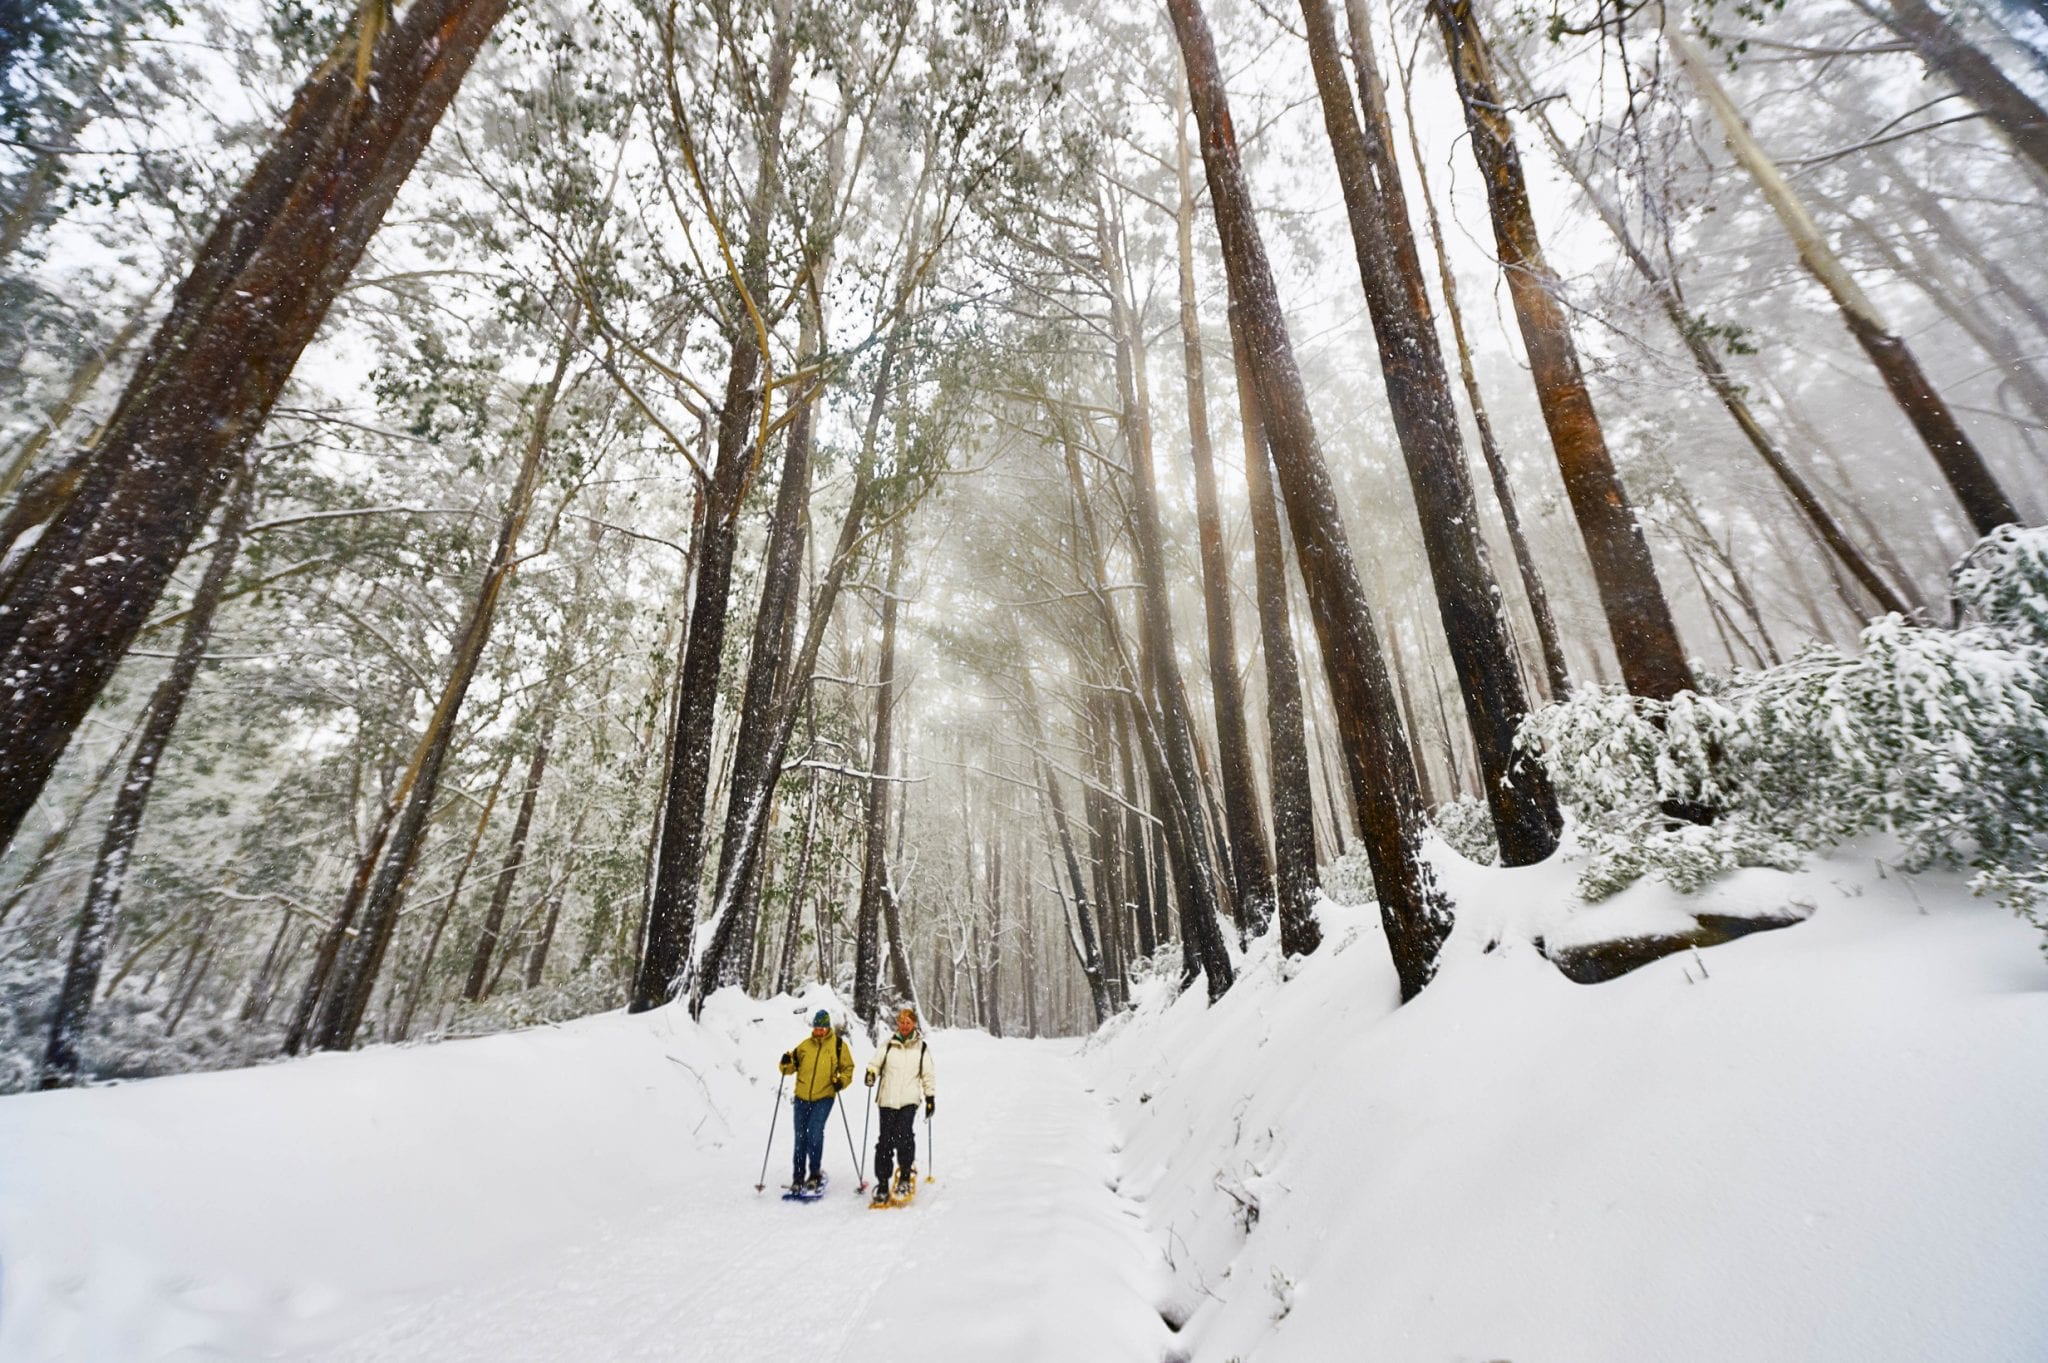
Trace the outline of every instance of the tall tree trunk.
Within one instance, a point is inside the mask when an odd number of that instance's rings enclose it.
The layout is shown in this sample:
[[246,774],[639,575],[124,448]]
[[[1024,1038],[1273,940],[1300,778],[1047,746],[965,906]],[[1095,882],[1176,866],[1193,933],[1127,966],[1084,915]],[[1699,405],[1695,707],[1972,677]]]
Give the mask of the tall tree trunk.
[[517,881],[526,861],[526,851],[539,792],[549,763],[556,713],[552,708],[544,709],[521,791],[521,797],[503,862],[500,868],[472,956],[463,992],[464,999],[474,1004],[486,998],[493,963],[498,957],[506,914]]
[[1665,700],[1695,684],[1643,533],[1612,460],[1584,378],[1561,299],[1562,284],[1544,256],[1512,127],[1494,77],[1492,57],[1468,0],[1428,0],[1442,32],[1488,198],[1497,251],[1510,292],[1541,407],[1564,482],[1590,558],[1599,595],[1627,688],[1636,695]]
[[1999,129],[2017,153],[2030,162],[2038,174],[2048,179],[2048,111],[2005,75],[1991,57],[1973,44],[1944,16],[1923,0],[1855,0],[1856,7],[1907,40],[1929,68],[1947,79]]
[[[1529,545],[1509,475],[1479,383],[1463,321],[1463,314],[1435,200],[1431,191],[1413,107],[1411,81],[1399,66],[1405,123],[1444,298],[1445,309],[1457,352],[1461,382],[1467,395],[1482,454],[1511,545],[1519,577],[1533,619],[1551,699],[1564,700],[1570,693],[1569,674],[1549,597]],[[1370,25],[1366,22],[1365,0],[1346,0],[1355,50],[1371,51]],[[1377,74],[1361,70],[1361,85],[1369,102],[1384,105]]]
[[546,909],[542,926],[525,963],[523,983],[527,990],[537,989],[541,984],[568,887],[568,882],[591,807],[587,802],[579,810],[564,851],[560,872],[545,896]]
[[447,925],[458,909],[461,891],[477,856],[513,761],[513,754],[508,752],[490,789],[471,840],[449,890],[435,918],[398,1019],[393,1039],[401,1042],[408,1038],[418,1005],[425,991]]
[[400,806],[402,792],[394,791],[381,802],[378,815],[341,906],[319,941],[284,1041],[284,1054],[296,1055],[309,1040],[314,1019],[333,982],[340,955],[355,927],[355,922],[380,861],[382,852]]
[[1994,367],[2005,375],[2000,386],[2011,385],[2035,424],[2048,429],[2048,380],[1995,312],[1972,305],[1937,254],[1927,253],[1910,243],[1905,247],[1915,257],[1910,261],[1879,226],[1840,203],[1821,196],[1822,205],[1852,225],[1887,268],[1919,290],[1951,324],[1968,335]]
[[788,895],[789,905],[773,992],[777,994],[789,993],[795,987],[795,966],[800,936],[802,911],[807,890],[814,844],[818,797],[818,784],[814,779],[809,785],[805,802],[805,813],[796,869]]
[[1181,324],[1209,663],[1237,924],[1241,938],[1263,934],[1274,910],[1273,872],[1258,800],[1236,657],[1235,629],[1211,446],[1194,266],[1193,227],[1195,206],[1184,108],[1176,108],[1177,233]]
[[[828,625],[834,617],[837,598],[867,536],[866,522],[874,500],[876,457],[880,421],[894,392],[894,368],[904,330],[900,312],[910,299],[908,277],[898,301],[898,320],[885,338],[862,440],[861,452],[834,551],[810,604],[803,642],[783,670],[785,682],[763,727],[769,736],[760,758],[761,779],[752,785],[743,812],[728,821],[744,834],[732,861],[720,875],[713,900],[720,915],[705,949],[705,958],[691,981],[691,1005],[694,1015],[712,978],[711,963],[724,955],[733,939],[729,911],[738,901],[741,888],[756,876],[765,845],[768,808],[773,799],[797,717],[802,712]],[[899,519],[910,509],[902,508],[896,514]]]
[[506,0],[413,0],[379,38],[363,86],[353,80],[357,35],[347,34],[299,91],[280,134],[219,218],[104,431],[77,492],[37,541],[0,599],[0,674],[13,679],[0,713],[0,846],[11,840],[76,728],[101,691],[221,494],[231,470],[262,427],[286,379],[356,264],[503,8]]
[[[674,751],[667,777],[655,882],[644,949],[632,987],[629,1011],[641,1012],[665,1004],[683,983],[695,934],[713,750],[713,730],[739,518],[759,451],[753,449],[755,417],[768,396],[757,387],[765,361],[762,333],[754,326],[754,299],[765,295],[770,214],[779,191],[782,129],[792,81],[794,22],[788,0],[778,0],[761,119],[758,171],[751,201],[740,278],[745,314],[733,328],[726,386],[718,412],[716,460],[705,488],[705,519],[676,702]],[[664,42],[673,41],[673,15]]]
[[1287,955],[1306,955],[1320,946],[1321,928],[1315,911],[1320,885],[1315,853],[1313,800],[1298,660],[1294,646],[1286,576],[1285,543],[1276,504],[1262,418],[1240,327],[1231,328],[1237,379],[1248,500],[1254,548],[1258,604],[1265,669],[1270,782],[1272,794],[1277,898],[1282,952]]
[[[1126,294],[1121,252],[1109,218],[1098,202],[1098,229],[1104,277],[1109,293],[1125,444],[1131,463],[1131,507],[1140,580],[1141,666],[1156,700],[1160,758],[1166,783],[1158,790],[1172,814],[1169,836],[1177,845],[1183,941],[1207,977],[1209,998],[1218,999],[1232,983],[1233,973],[1219,923],[1218,886],[1203,834],[1204,813],[1192,732],[1177,665],[1159,520],[1147,389],[1140,327]],[[1143,687],[1133,687],[1132,704],[1142,704]]]
[[1253,368],[1255,384],[1335,707],[1391,952],[1406,998],[1426,985],[1451,924],[1451,903],[1437,886],[1421,850],[1424,826],[1415,777],[1374,626],[1342,525],[1243,173],[1215,49],[1197,0],[1167,0],[1190,86],[1232,302]]
[[1164,917],[1163,905],[1154,910],[1155,895],[1163,897],[1165,889],[1150,872],[1147,862],[1147,832],[1140,808],[1140,796],[1133,756],[1133,740],[1121,706],[1104,702],[1109,724],[1114,732],[1123,804],[1123,852],[1126,859],[1124,880],[1130,889],[1125,910],[1135,922],[1140,954],[1149,959],[1157,949],[1160,940],[1154,925]]
[[892,729],[895,709],[895,656],[898,598],[905,549],[903,528],[900,521],[891,539],[881,612],[881,651],[876,689],[875,717],[864,810],[865,845],[858,915],[853,1008],[857,1016],[872,1026],[878,1015],[882,909],[888,886],[887,835],[893,789],[889,771],[893,755]]
[[1573,179],[1657,299],[1668,323],[1686,347],[1703,379],[1825,546],[1870,595],[1880,611],[1906,612],[1905,603],[1856,547],[1810,485],[1778,447],[1749,406],[1743,388],[1729,376],[1700,321],[1691,314],[1672,275],[1658,267],[1636,240],[1619,212],[1590,180],[1531,93],[1522,72],[1511,62],[1507,67],[1559,166]]
[[81,1064],[80,1045],[100,979],[106,946],[117,916],[134,848],[162,761],[204,659],[215,618],[255,501],[256,468],[247,460],[237,472],[213,552],[194,597],[181,643],[169,670],[151,696],[123,782],[119,788],[79,918],[58,1002],[51,1023],[37,1086],[44,1089],[68,1087],[78,1080]]
[[517,476],[509,495],[496,546],[457,640],[446,681],[399,788],[401,812],[364,906],[362,925],[323,1007],[313,1039],[319,1049],[347,1049],[353,1045],[393,935],[407,882],[416,862],[467,691],[484,656],[500,601],[516,569],[518,542],[532,507],[555,407],[565,380],[580,329],[580,309],[572,303],[551,376],[539,395]]
[[1831,295],[1850,331],[1878,371],[1886,387],[1924,443],[1980,536],[2020,519],[2016,508],[1902,338],[1895,334],[1822,235],[1820,229],[1769,156],[1761,148],[1696,43],[1667,19],[1663,32],[1668,45],[1704,99],[1734,153],[1754,180],[1790,236],[1803,264]]
[[[787,687],[793,627],[797,619],[808,514],[814,415],[822,384],[821,379],[797,395],[787,433],[775,507],[768,534],[760,594],[736,732],[733,769],[714,884],[720,901],[713,906],[717,925],[698,970],[717,985],[741,984],[740,967],[759,931],[759,865],[782,754],[775,740],[774,710]],[[801,304],[798,366],[807,369],[819,363],[824,343],[823,295],[807,289]],[[828,170],[819,197],[820,216],[830,213],[842,175],[843,138],[835,135],[829,148]],[[808,264],[814,280],[828,269],[827,251]]]
[[1327,0],[1299,0],[1328,138],[1333,151],[1394,424],[1416,503],[1438,608],[1483,776],[1482,787],[1506,866],[1534,864],[1554,852],[1562,820],[1546,772],[1514,739],[1529,706],[1483,541],[1452,393],[1437,338],[1370,43],[1355,48],[1366,114],[1362,124],[1340,58],[1335,22]]

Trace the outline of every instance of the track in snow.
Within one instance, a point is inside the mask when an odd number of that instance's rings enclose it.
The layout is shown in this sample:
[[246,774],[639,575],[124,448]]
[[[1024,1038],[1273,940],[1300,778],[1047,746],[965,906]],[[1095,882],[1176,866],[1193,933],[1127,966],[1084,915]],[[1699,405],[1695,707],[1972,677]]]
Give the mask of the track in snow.
[[[363,1332],[308,1358],[327,1363],[694,1363],[803,1360],[807,1363],[1062,1363],[1157,1362],[1172,1342],[1154,1306],[1164,1287],[1163,1270],[1133,1205],[1113,1192],[1112,1133],[1105,1112],[1086,1090],[1071,1043],[1004,1041],[962,1031],[932,1040],[939,1081],[936,1153],[923,1120],[918,1125],[920,1165],[938,1175],[911,1208],[872,1214],[849,1169],[846,1131],[834,1113],[826,1146],[833,1191],[815,1205],[784,1203],[774,1189],[789,1171],[788,1112],[779,1117],[766,1193],[754,1191],[767,1112],[734,1114],[735,1125],[758,1116],[755,1134],[700,1156],[699,1174],[630,1221],[603,1224],[500,1277],[423,1291],[391,1304]],[[847,1113],[859,1142],[861,1111]]]

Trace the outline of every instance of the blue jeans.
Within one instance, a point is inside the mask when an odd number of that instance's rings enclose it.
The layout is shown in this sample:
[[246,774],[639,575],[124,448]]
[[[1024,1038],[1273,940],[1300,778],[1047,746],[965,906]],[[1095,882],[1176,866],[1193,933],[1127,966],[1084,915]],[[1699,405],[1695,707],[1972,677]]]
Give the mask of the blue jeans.
[[800,1183],[805,1179],[807,1167],[810,1175],[820,1174],[827,1120],[834,1104],[832,1095],[815,1100],[793,1099],[795,1140],[792,1182]]

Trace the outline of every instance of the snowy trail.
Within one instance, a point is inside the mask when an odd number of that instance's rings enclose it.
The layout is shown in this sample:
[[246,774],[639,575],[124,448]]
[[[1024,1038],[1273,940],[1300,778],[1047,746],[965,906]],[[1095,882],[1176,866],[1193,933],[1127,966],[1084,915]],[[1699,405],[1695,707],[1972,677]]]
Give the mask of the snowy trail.
[[[971,1359],[992,1363],[1078,1359],[1157,1362],[1171,1342],[1154,1306],[1163,1285],[1156,1251],[1142,1234],[1138,1208],[1113,1192],[1112,1130],[1068,1043],[992,1040],[977,1033],[945,1033],[933,1040],[940,1078],[936,1175],[911,1208],[871,1213],[849,1174],[846,1134],[835,1112],[826,1153],[832,1191],[814,1206],[781,1202],[773,1183],[787,1176],[788,1113],[779,1121],[767,1193],[754,1193],[761,1145],[750,1139],[704,1155],[680,1187],[630,1221],[606,1223],[509,1272],[388,1305],[375,1324],[339,1346],[304,1356],[322,1363],[619,1360],[838,1360],[843,1363],[892,1363]],[[919,1162],[932,1168],[926,1125],[919,1121]],[[848,1112],[857,1143],[862,1125],[857,1107]]]

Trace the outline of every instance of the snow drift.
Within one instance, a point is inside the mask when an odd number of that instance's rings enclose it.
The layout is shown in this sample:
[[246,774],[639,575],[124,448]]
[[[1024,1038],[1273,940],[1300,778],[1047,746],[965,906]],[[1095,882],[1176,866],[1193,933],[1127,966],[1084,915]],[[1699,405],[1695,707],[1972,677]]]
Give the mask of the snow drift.
[[[1171,1264],[1182,1355],[1197,1360],[1511,1360],[1515,1363],[2034,1360],[2048,1347],[2048,1293],[2038,1262],[2048,1220],[2048,975],[2027,925],[1968,894],[1957,875],[1904,877],[1849,849],[1802,872],[1744,870],[1691,897],[1647,882],[1589,909],[1571,892],[1569,860],[1520,871],[1479,870],[1440,853],[1462,914],[1437,981],[1404,1009],[1371,912],[1325,905],[1329,947],[1307,960],[1283,961],[1262,942],[1223,1001],[1156,997],[1106,1032],[1090,1060],[1126,1131],[1121,1190],[1140,1200]],[[1659,962],[1600,986],[1572,984],[1531,945],[1540,934],[1655,931],[1704,911],[1744,916],[1788,910],[1810,922]]]

